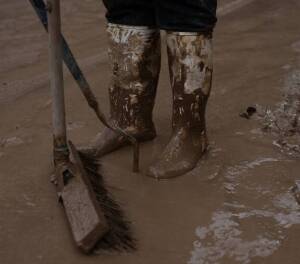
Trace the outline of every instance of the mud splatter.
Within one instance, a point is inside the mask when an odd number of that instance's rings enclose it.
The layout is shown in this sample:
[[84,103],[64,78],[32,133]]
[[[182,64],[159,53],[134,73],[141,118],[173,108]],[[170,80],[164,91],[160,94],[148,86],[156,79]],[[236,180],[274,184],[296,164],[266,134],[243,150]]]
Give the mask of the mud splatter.
[[9,138],[1,139],[0,142],[0,147],[6,148],[7,147],[12,147],[21,145],[25,143],[24,140],[19,137],[11,137]]
[[177,32],[168,31],[166,36],[167,40],[167,49],[170,77],[173,96],[172,137],[160,156],[156,160],[156,161],[149,169],[147,174],[157,179],[174,178],[192,170],[196,165],[208,147],[208,141],[206,133],[205,110],[211,88],[212,80],[212,37],[199,33]]
[[[192,94],[199,89],[206,95],[209,95],[211,86],[210,81],[212,73],[212,39],[203,35],[197,35],[186,33],[185,34],[169,33],[167,36],[167,41],[169,57],[174,57],[173,63],[171,63],[170,69],[172,73],[171,82],[173,87],[178,82],[184,82],[184,92],[187,94]],[[177,58],[179,62],[175,62]]]
[[111,112],[111,118],[117,122],[118,126],[123,128],[130,127],[134,127],[137,129],[143,129],[146,127],[153,127],[152,118],[152,113],[160,69],[160,31],[146,27],[139,27],[108,24],[107,30],[109,41],[109,50],[108,50],[112,72],[113,72],[109,90],[110,94]]
[[76,121],[74,122],[68,122],[67,126],[67,130],[70,131],[82,128],[86,126],[86,123],[84,122]]

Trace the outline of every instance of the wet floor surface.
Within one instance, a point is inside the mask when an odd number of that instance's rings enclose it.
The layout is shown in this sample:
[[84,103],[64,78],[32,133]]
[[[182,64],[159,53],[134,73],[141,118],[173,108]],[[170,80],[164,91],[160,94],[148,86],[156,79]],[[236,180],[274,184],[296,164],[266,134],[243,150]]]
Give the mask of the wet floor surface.
[[[208,107],[208,124],[210,143],[210,150],[195,170],[178,179],[159,182],[144,176],[143,172],[167,142],[170,133],[171,93],[169,86],[165,52],[154,117],[159,136],[152,142],[143,144],[141,151],[141,174],[131,173],[132,151],[129,146],[102,159],[104,176],[109,187],[126,212],[139,245],[137,252],[122,254],[110,253],[87,257],[78,252],[73,245],[63,212],[58,205],[54,188],[49,182],[51,171],[51,104],[47,82],[47,39],[28,3],[16,1],[5,2],[0,0],[0,44],[1,48],[0,55],[0,180],[0,260],[4,264],[25,263],[139,263],[144,264],[163,263],[215,264],[232,263],[282,263],[299,264],[300,208],[291,189],[299,179],[299,127],[298,123],[300,92],[299,61],[300,53],[299,20],[298,16],[299,2],[291,0],[277,3],[271,0],[261,1],[220,1],[219,23],[215,33],[214,54],[215,70],[213,90]],[[64,1],[64,31],[103,107],[107,111],[108,68],[105,50],[103,7],[98,3],[87,1]],[[84,145],[102,128],[87,106],[70,76],[66,73],[66,87],[69,135],[77,145]],[[238,116],[250,106],[255,106],[258,112],[248,119]]]

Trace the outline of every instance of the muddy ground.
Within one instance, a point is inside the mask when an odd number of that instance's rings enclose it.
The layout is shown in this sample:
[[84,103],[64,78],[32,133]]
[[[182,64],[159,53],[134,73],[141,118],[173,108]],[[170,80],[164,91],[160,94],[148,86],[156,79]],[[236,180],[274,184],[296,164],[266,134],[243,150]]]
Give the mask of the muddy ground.
[[[297,119],[299,114],[300,65],[299,0],[276,1],[268,0],[219,0],[219,21],[214,37],[214,61],[215,65],[213,91],[208,107],[208,123],[211,147],[208,154],[194,171],[178,179],[158,182],[142,174],[131,174],[131,148],[126,148],[102,159],[105,178],[113,193],[126,211],[138,242],[138,250],[133,253],[120,254],[116,253],[85,257],[74,247],[62,209],[58,205],[55,191],[49,180],[52,169],[51,160],[51,103],[48,80],[47,38],[28,1],[13,0],[9,1],[0,0],[0,220],[0,262],[4,264],[102,263],[179,264],[253,263],[292,264],[300,263],[300,210],[291,189],[299,177],[299,128],[297,122],[292,124],[292,132],[287,121]],[[108,112],[107,88],[109,76],[106,53],[105,22],[103,5],[95,0],[64,0],[63,5],[63,30],[104,110]],[[77,145],[87,144],[103,127],[88,108],[70,75],[65,73],[69,135]],[[141,167],[144,171],[167,141],[170,134],[171,93],[169,85],[165,55],[155,110],[155,120],[159,136],[153,142],[142,145]],[[238,115],[249,106],[257,105],[259,112],[249,120]],[[282,119],[279,128],[275,118]]]

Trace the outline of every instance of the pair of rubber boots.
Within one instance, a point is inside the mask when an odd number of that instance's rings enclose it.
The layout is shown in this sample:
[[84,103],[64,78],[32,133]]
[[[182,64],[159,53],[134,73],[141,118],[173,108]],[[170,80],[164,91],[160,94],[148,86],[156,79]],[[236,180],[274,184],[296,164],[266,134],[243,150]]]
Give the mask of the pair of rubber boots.
[[[198,33],[178,32],[166,32],[167,49],[171,84],[173,95],[172,137],[163,152],[148,170],[147,175],[159,179],[172,178],[183,174],[193,169],[207,148],[208,144],[207,139],[205,121],[205,110],[211,88],[212,76],[212,43],[211,36]],[[161,43],[159,30],[149,28],[109,24],[107,29],[109,42],[109,56],[112,74],[109,90],[111,113],[111,122],[121,128],[141,142],[151,140],[156,137],[156,131],[152,120],[152,116],[160,70],[161,58]],[[126,139],[106,127],[103,132],[97,136],[93,145],[97,156],[101,156],[130,143]]]

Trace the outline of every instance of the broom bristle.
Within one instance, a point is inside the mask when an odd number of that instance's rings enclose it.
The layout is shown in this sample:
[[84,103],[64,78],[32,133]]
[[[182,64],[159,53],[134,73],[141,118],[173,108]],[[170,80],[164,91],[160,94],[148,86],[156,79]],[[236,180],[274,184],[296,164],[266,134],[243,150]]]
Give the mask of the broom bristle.
[[132,251],[136,249],[136,241],[133,236],[130,226],[130,222],[126,219],[125,215],[120,206],[114,199],[112,195],[105,186],[105,183],[103,177],[99,171],[101,168],[99,161],[92,154],[88,154],[83,152],[79,152],[80,157],[90,180],[97,198],[98,203],[99,203],[103,211],[109,226],[109,230],[107,234],[97,243],[93,251],[94,253],[98,253],[102,251]]

